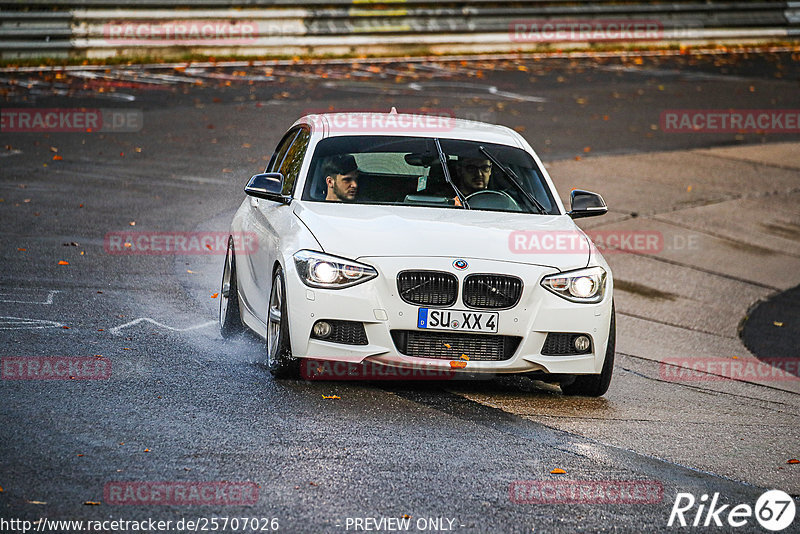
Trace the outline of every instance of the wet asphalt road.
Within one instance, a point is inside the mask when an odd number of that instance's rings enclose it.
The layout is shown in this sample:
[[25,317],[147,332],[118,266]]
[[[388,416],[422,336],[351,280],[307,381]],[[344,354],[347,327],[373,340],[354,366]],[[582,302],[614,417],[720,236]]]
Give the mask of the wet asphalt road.
[[[458,116],[508,125],[522,132],[545,161],[793,141],[799,134],[667,134],[659,128],[660,112],[670,109],[798,109],[797,53],[732,56],[475,62],[261,66],[170,70],[121,68],[63,75],[2,73],[3,108],[119,108],[142,113],[143,129],[130,133],[0,133],[0,250],[0,356],[103,356],[112,362],[108,381],[0,381],[0,517],[27,519],[178,519],[218,516],[277,518],[284,532],[344,532],[348,517],[449,518],[456,532],[664,531],[677,492],[720,493],[727,503],[754,503],[764,488],[589,437],[475,400],[501,392],[532,397],[554,413],[574,412],[588,426],[614,403],[563,399],[555,388],[525,379],[508,378],[469,384],[337,383],[275,380],[253,362],[264,345],[250,335],[223,343],[214,324],[223,255],[171,256],[112,255],[104,252],[104,235],[124,230],[223,231],[243,197],[242,188],[249,175],[261,171],[284,130],[306,110],[399,109],[451,110]],[[110,505],[103,489],[112,481],[248,481],[258,485],[258,501],[244,506]],[[516,503],[513,481],[558,480],[555,468],[565,469],[569,480],[642,481],[664,492],[655,503],[557,505]],[[641,370],[628,361],[618,379],[634,384],[622,406],[633,406],[653,394],[650,385],[630,382]],[[677,403],[679,411],[694,408],[665,389],[652,405]],[[784,417],[796,422],[797,403],[784,403]],[[735,400],[716,400],[719,411],[736,411]],[[736,531],[763,532],[752,522]]]

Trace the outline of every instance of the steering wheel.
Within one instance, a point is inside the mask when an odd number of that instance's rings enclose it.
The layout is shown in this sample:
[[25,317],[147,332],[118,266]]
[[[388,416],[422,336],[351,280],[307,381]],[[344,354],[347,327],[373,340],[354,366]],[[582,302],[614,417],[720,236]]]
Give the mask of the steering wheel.
[[491,209],[507,211],[523,211],[517,202],[507,193],[503,191],[487,190],[482,190],[471,194],[465,198],[471,207],[483,209]]

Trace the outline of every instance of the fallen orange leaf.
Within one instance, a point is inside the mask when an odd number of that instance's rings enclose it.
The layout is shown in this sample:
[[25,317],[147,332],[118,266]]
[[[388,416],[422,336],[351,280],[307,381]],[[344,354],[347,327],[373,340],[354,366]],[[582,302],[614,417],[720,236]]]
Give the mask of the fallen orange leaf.
[[549,473],[554,474],[566,474],[566,471],[560,468],[555,468]]
[[52,159],[55,161],[58,161],[63,160],[63,157],[59,155],[55,154]]
[[461,354],[460,358],[463,360],[469,361],[469,357],[465,354]]
[[91,501],[87,501],[83,503],[85,505],[98,506],[102,503],[98,502]]
[[61,259],[58,263],[58,265],[69,265],[69,262],[62,260]]
[[465,368],[468,362],[464,361],[450,361],[450,364],[451,368]]
[[325,399],[340,399],[342,398],[336,395],[326,396],[327,395],[322,395],[322,398]]
[[213,293],[215,294],[212,294],[211,298],[216,298],[218,297],[218,293]]
[[17,250],[21,252],[27,251],[27,249],[23,248],[18,248]]
[[144,452],[150,452],[150,450],[151,449],[148,448],[144,449]]
[[449,349],[451,348],[451,345],[447,343],[445,343],[444,346]]
[[800,460],[796,459],[791,459],[787,461],[787,464],[800,464]]

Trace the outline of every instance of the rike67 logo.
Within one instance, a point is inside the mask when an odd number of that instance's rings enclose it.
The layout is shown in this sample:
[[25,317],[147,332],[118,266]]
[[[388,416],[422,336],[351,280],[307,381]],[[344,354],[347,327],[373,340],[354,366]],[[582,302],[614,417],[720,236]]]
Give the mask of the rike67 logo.
[[754,507],[749,504],[744,503],[733,506],[729,504],[719,504],[719,493],[715,492],[709,502],[709,495],[703,494],[698,501],[692,493],[678,492],[666,526],[670,527],[722,527],[727,526],[736,528],[750,525],[754,515],[756,520],[764,529],[775,532],[783,530],[793,524],[797,507],[791,496],[780,490],[769,490],[762,494],[757,500]]

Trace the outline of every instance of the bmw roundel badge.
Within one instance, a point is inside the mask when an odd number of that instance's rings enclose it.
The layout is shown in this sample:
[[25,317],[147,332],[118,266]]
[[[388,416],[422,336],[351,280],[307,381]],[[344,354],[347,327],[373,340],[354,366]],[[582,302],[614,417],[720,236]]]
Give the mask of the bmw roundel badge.
[[464,270],[468,268],[468,264],[466,260],[462,259],[458,259],[453,262],[454,269],[455,268],[459,270]]

